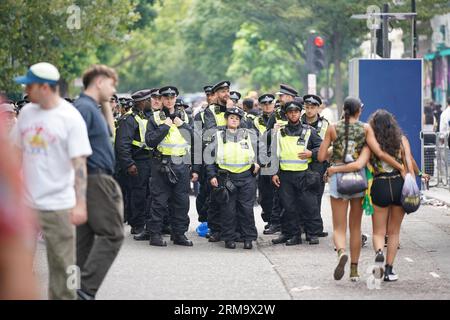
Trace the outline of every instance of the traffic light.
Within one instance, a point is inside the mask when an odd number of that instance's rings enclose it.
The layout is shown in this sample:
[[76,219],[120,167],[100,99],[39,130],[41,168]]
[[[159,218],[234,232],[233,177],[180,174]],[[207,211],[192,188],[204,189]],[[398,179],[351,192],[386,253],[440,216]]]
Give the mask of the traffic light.
[[382,22],[380,25],[380,28],[376,30],[376,54],[382,58],[390,58],[391,47],[392,45],[391,41],[388,41],[387,44],[388,48],[388,52],[389,56],[385,57],[384,55],[383,40],[383,31],[384,25]]
[[307,68],[309,73],[317,73],[321,71],[325,66],[325,43],[324,39],[320,36],[315,34],[311,34],[308,38],[307,47]]

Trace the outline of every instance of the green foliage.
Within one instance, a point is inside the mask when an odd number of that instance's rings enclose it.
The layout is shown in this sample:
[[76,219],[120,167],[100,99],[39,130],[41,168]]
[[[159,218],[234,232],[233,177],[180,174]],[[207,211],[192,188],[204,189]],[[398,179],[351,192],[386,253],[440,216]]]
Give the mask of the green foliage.
[[[169,84],[177,85],[183,92],[197,92],[206,84],[212,84],[223,79],[230,79],[234,86],[244,93],[250,90],[275,91],[280,83],[289,83],[305,93],[306,72],[305,67],[305,43],[310,32],[315,31],[325,38],[328,67],[318,75],[318,88],[324,87],[329,82],[336,94],[335,101],[340,105],[347,89],[347,61],[359,55],[359,45],[369,36],[366,21],[350,19],[353,14],[366,13],[368,5],[377,5],[381,7],[386,0],[247,0],[208,1],[204,0],[79,0],[74,2],[82,9],[80,29],[70,30],[66,24],[70,14],[66,11],[74,0],[2,0],[0,4],[0,31],[3,36],[0,48],[0,61],[2,68],[0,76],[0,88],[16,92],[21,89],[11,81],[13,77],[24,72],[30,64],[40,61],[49,61],[58,66],[64,78],[69,81],[79,77],[84,69],[92,63],[104,63],[116,68],[120,76],[119,91],[126,92]],[[417,0],[418,17],[421,34],[430,32],[429,19],[435,14],[449,12],[448,0]],[[406,0],[404,6],[391,6],[391,12],[410,12],[410,1]],[[406,24],[405,40],[409,35],[409,29]]]
[[80,0],[75,3],[81,10],[80,29],[69,28],[72,11],[67,11],[75,2],[71,0],[51,0],[37,1],[15,0],[2,0],[0,4],[0,32],[3,36],[0,48],[0,63],[2,67],[0,78],[0,88],[9,92],[21,90],[19,86],[15,85],[12,80],[14,76],[24,73],[29,65],[42,61],[47,61],[53,63],[59,68],[64,79],[71,80],[80,75],[81,71],[92,62],[96,62],[96,52],[98,47],[107,44],[121,43],[123,37],[139,18],[139,14],[134,11],[135,4],[130,0],[118,0],[100,1]]

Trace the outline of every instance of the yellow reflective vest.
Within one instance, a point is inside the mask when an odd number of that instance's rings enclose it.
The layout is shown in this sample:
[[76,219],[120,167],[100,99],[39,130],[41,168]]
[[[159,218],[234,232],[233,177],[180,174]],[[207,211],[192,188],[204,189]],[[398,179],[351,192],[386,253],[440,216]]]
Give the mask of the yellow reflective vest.
[[[206,109],[209,109],[214,116],[216,122],[216,126],[226,126],[225,112],[220,112],[220,106],[213,104],[211,105],[209,105],[205,110],[206,112]],[[201,114],[201,118],[203,123],[205,123],[204,114],[204,110]]]
[[296,136],[282,135],[281,130],[277,132],[277,154],[280,164],[280,169],[284,171],[305,171],[308,169],[308,165],[313,159],[299,159],[298,153],[305,151],[308,144],[311,133],[311,129],[303,128],[301,136]]
[[[185,139],[178,128],[174,123],[170,128],[169,132],[162,141],[158,144],[157,149],[162,155],[171,156],[182,156],[186,155],[190,147],[190,145]],[[154,119],[157,125],[159,126],[165,122],[161,118],[161,111],[155,111],[154,114]],[[184,115],[184,119],[189,118],[183,109]]]
[[321,118],[320,117],[317,126],[317,132],[321,138],[323,140],[325,136],[327,130],[329,126],[329,122],[325,119]]
[[241,140],[236,142],[226,140],[226,130],[221,130],[216,133],[217,144],[216,155],[216,162],[219,168],[234,173],[242,173],[250,169],[255,160],[255,154],[250,136],[246,129],[240,129],[245,131]]
[[132,145],[136,146],[136,147],[145,149],[146,150],[150,150],[150,148],[146,145],[145,140],[145,136],[148,120],[149,119],[141,118],[142,117],[138,114],[137,113],[134,117],[134,118],[138,124],[139,128],[140,137],[140,141],[134,140],[132,141]]

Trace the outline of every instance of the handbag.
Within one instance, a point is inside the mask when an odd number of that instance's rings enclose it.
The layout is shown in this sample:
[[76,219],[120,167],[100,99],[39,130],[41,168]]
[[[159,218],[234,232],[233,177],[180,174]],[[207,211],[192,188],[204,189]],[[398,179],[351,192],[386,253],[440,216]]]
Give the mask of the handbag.
[[[414,212],[418,210],[420,206],[420,192],[416,182],[412,175],[409,173],[407,173],[404,179],[404,183],[402,188],[401,199],[401,203],[405,213],[409,214]],[[405,168],[407,168],[406,158],[403,146],[402,144],[402,158]]]
[[[344,195],[351,195],[363,192],[367,189],[368,186],[365,168],[353,172],[339,173],[336,174],[337,184],[337,192]],[[346,152],[344,152],[344,158],[343,160],[344,164],[349,163],[346,159]],[[348,141],[347,139],[346,144],[345,151],[347,151]]]
[[365,172],[365,167],[360,170],[352,172],[340,173],[336,173],[337,185],[337,192],[344,195],[351,195],[363,192],[368,188],[366,173]]

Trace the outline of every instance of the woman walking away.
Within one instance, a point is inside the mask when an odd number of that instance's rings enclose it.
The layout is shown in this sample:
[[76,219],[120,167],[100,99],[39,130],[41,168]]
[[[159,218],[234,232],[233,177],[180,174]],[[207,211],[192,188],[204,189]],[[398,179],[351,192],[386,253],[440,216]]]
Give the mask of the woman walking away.
[[[359,121],[363,105],[360,100],[356,98],[349,97],[344,100],[344,119],[328,127],[326,134],[319,151],[318,160],[322,162],[328,159],[328,150],[331,145],[333,146],[330,162],[332,166],[340,166],[347,162],[355,161],[360,155],[364,147],[367,143],[373,152],[382,160],[386,162],[398,170],[402,170],[402,165],[387,153],[382,151],[376,140],[373,131],[369,125]],[[361,247],[361,237],[362,199],[364,195],[364,191],[359,193],[348,195],[338,193],[337,188],[337,180],[336,175],[332,175],[329,180],[334,232],[333,237],[334,242],[338,255],[338,263],[334,271],[334,280],[341,280],[344,275],[345,266],[348,260],[348,256],[346,250],[347,211],[350,204],[349,224],[350,234],[350,249],[351,261],[350,280],[355,281],[359,281],[358,264]]]
[[[374,170],[374,179],[371,191],[371,195],[374,208],[374,213],[372,217],[373,229],[373,247],[375,250],[375,263],[383,265],[385,260],[383,252],[385,235],[388,234],[387,255],[385,269],[379,272],[381,278],[384,272],[384,281],[394,281],[398,280],[398,276],[393,272],[393,264],[398,250],[400,229],[405,213],[401,204],[401,196],[403,185],[403,173],[370,152],[369,148],[365,147],[363,150],[359,159],[354,163],[343,166],[330,168],[329,175],[339,172],[351,172],[364,167],[369,160]],[[378,110],[371,117],[369,123],[382,150],[395,158],[398,164],[405,163],[409,173],[414,174],[414,166],[408,139],[403,134],[398,124],[393,115],[385,110]]]

